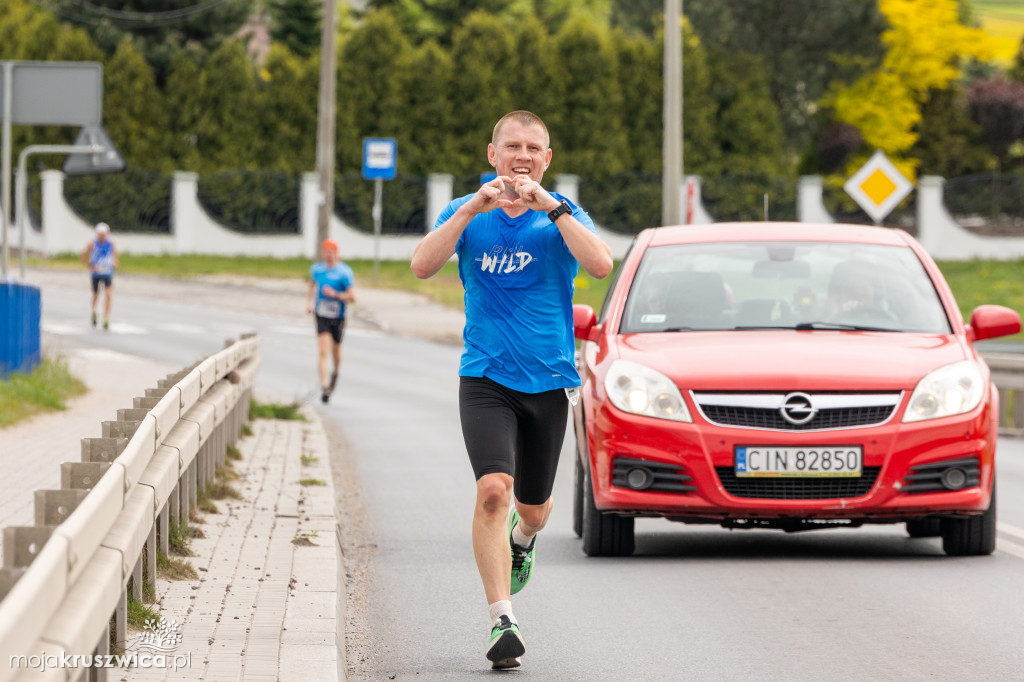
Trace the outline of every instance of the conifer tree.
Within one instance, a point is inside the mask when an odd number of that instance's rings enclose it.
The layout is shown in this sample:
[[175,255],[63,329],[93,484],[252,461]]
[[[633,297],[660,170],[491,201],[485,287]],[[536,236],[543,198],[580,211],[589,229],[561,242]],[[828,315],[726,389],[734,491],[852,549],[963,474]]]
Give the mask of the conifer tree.
[[169,135],[164,96],[156,86],[152,69],[130,39],[126,38],[118,48],[106,67],[104,81],[104,128],[120,152],[127,166],[172,171],[167,153]]
[[458,123],[452,142],[456,155],[453,172],[458,176],[467,176],[490,171],[485,154],[495,124],[500,117],[517,108],[512,92],[517,86],[520,75],[515,73],[512,36],[508,26],[492,15],[482,12],[474,12],[453,35],[452,51],[454,74],[452,95],[455,106],[454,114]]
[[406,112],[403,125],[397,133],[397,142],[402,161],[402,167],[406,173],[423,176],[433,172],[450,172],[454,159],[449,143],[453,130],[453,101],[450,96],[453,74],[451,55],[433,40],[429,40],[416,49],[412,59],[407,60],[400,75],[400,87],[405,96],[404,107]]
[[607,30],[586,16],[574,14],[556,35],[557,62],[562,81],[562,91],[572,95],[563,98],[560,117],[552,131],[552,137],[558,140],[558,149],[564,158],[563,171],[589,178],[601,179],[627,168],[627,139],[617,112],[621,111],[622,97],[618,76],[616,56]]

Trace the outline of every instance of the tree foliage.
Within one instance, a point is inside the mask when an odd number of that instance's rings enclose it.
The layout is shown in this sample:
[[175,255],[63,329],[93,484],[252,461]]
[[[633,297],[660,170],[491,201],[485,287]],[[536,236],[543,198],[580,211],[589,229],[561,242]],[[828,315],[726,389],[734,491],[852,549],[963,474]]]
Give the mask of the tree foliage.
[[168,134],[167,108],[164,95],[156,86],[153,70],[130,38],[126,37],[106,66],[104,82],[104,127],[111,138],[119,141],[118,148],[127,165],[148,169],[175,170],[170,164],[166,151],[169,143]]
[[880,149],[890,155],[903,171],[912,176],[917,161],[907,155],[919,137],[917,126],[921,120],[921,108],[931,91],[943,89],[960,74],[963,60],[968,58],[985,59],[991,55],[991,42],[981,30],[967,27],[960,23],[957,3],[953,0],[934,0],[924,3],[907,0],[879,0],[879,6],[890,26],[881,37],[888,50],[879,69],[862,77],[848,87],[834,86],[830,100],[837,119],[854,125],[862,134],[868,147]]
[[1013,63],[1008,72],[1008,76],[1012,79],[1022,83],[1024,83],[1024,36],[1022,36],[1019,48],[1014,58]]
[[[548,182],[558,173],[579,174],[586,205],[633,228],[658,220],[663,122],[663,0],[372,0],[358,13],[339,1],[336,139],[337,196],[364,223],[372,201],[372,186],[360,178],[363,137],[396,137],[400,178],[390,185],[388,205],[416,211],[415,189],[430,172],[454,173],[461,191],[489,169],[484,152],[496,119],[512,109],[529,109],[548,122],[554,153]],[[1024,82],[1024,48],[1001,81],[994,65],[971,63],[986,56],[987,41],[971,27],[956,0],[686,0],[683,24],[685,171],[708,179],[727,176],[749,178],[734,187],[760,197],[775,182],[791,183],[797,171],[846,173],[876,147],[902,162],[904,170],[950,176],[1019,163],[1020,136],[1014,127],[1024,118],[1006,83]],[[319,71],[319,0],[229,0],[218,5],[189,0],[1,0],[0,5],[0,59],[98,60],[104,67],[104,125],[131,167],[154,173],[188,169],[208,178],[241,168],[271,187],[277,174],[295,175],[315,169]],[[273,43],[259,69],[235,33],[253,7],[269,12]],[[26,143],[71,143],[75,129],[16,126],[15,153]],[[207,8],[203,17],[133,29],[126,19]],[[744,215],[761,207],[720,188],[717,197]],[[34,163],[59,167],[64,158],[34,157]],[[85,21],[96,8],[108,13],[103,21]],[[401,219],[412,230],[419,217]]]
[[458,176],[471,175],[490,170],[485,153],[496,121],[507,112],[519,108],[513,96],[513,87],[519,77],[514,71],[513,39],[505,25],[495,16],[479,11],[471,14],[455,32],[452,41],[452,58],[455,77],[452,87],[453,114],[458,119],[458,127],[451,140],[456,155],[452,172]]
[[795,156],[810,143],[820,122],[816,114],[820,100],[833,80],[840,78],[851,80],[877,65],[884,51],[879,37],[886,25],[875,0],[845,0],[830,2],[809,0],[686,0],[685,11],[709,54],[722,54],[724,58],[737,53],[755,55],[763,70],[763,77],[768,85],[771,99],[775,102],[785,134],[787,151]]
[[622,95],[619,83],[616,56],[607,29],[585,15],[579,14],[569,18],[555,37],[556,55],[562,90],[566,95],[560,104],[558,117],[548,125],[562,160],[555,169],[597,179],[626,169],[627,139],[619,116],[613,115],[622,108]]
[[113,55],[125,38],[130,36],[136,41],[138,48],[155,70],[158,83],[164,84],[167,69],[177,52],[186,47],[209,55],[225,40],[234,34],[251,15],[254,7],[254,0],[227,0],[217,3],[198,3],[194,0],[91,0],[87,3],[70,0],[55,0],[56,13],[64,21],[83,27],[106,55]]
[[402,116],[406,113],[400,76],[405,70],[411,49],[395,17],[387,9],[371,12],[360,28],[348,36],[339,53],[338,82],[337,92],[339,116],[345,127],[339,125],[336,165],[339,171],[361,169],[361,137],[395,137],[403,127]]
[[1002,78],[977,80],[971,87],[969,97],[971,117],[981,128],[1002,167],[1009,166],[1011,145],[1024,139],[1024,83]]
[[271,34],[274,40],[301,58],[308,58],[319,49],[321,41],[321,28],[322,0],[270,0],[267,5],[271,19]]

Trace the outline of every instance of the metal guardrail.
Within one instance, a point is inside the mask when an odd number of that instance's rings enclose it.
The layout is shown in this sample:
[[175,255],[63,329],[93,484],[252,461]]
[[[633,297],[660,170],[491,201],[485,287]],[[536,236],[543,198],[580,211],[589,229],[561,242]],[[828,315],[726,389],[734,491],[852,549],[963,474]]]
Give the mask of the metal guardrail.
[[170,376],[135,400],[132,408],[117,410],[117,421],[102,422],[102,438],[82,438],[82,461],[61,464],[61,490],[35,490],[35,526],[4,528],[3,566],[0,570],[0,682],[24,679],[105,679],[105,668],[34,670],[10,666],[11,657],[50,652],[104,656],[110,653],[110,622],[114,620],[116,646],[126,646],[128,589],[141,600],[143,581],[155,588],[157,545],[167,554],[171,524],[185,524],[201,490],[214,478],[216,467],[224,462],[227,445],[235,443],[248,415],[249,398],[260,359],[258,337],[251,334],[193,366]]
[[1004,352],[986,352],[982,354],[992,373],[992,378],[998,389],[1000,401],[1000,413],[998,421],[1000,435],[1024,437],[1024,354]]

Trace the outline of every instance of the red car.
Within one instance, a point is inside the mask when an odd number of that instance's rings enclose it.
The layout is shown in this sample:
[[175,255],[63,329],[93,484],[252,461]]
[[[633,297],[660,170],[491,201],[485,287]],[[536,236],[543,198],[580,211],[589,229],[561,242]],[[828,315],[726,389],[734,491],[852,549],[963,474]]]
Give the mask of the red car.
[[864,226],[773,223],[737,223],[648,229],[638,235],[613,278],[599,316],[588,306],[574,305],[575,334],[580,341],[581,398],[573,409],[577,445],[574,525],[587,555],[630,555],[634,550],[634,519],[641,515],[734,528],[775,528],[789,531],[858,526],[868,523],[905,523],[910,536],[939,536],[948,555],[989,555],[995,548],[995,457],[999,395],[973,342],[1020,332],[1020,316],[1008,307],[980,305],[965,325],[950,289],[934,262],[915,239],[900,230]]

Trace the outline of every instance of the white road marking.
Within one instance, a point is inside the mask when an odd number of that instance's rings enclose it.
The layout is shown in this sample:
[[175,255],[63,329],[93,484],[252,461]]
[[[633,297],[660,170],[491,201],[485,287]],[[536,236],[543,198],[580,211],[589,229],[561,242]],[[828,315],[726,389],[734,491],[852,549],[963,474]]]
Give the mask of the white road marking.
[[1000,539],[997,544],[997,551],[1009,553],[1019,558],[1024,559],[1024,546],[1008,541],[1004,539]]
[[125,353],[101,348],[82,348],[74,350],[72,356],[88,360],[106,360],[129,361],[137,361],[139,358]]
[[78,335],[87,333],[88,328],[84,326],[44,321],[40,324],[42,331],[53,334],[66,336],[69,335]]
[[387,335],[384,332],[373,329],[351,328],[346,328],[345,334],[346,336],[369,337],[378,337]]
[[182,324],[176,323],[164,323],[157,326],[158,330],[172,333],[189,334],[194,334],[196,335],[206,333],[207,330],[197,325]]
[[151,330],[142,327],[126,323],[114,322],[110,324],[109,332],[113,333],[131,335],[142,335],[149,334]]
[[1019,538],[1024,539],[1024,529],[1019,528],[1003,522],[997,522],[997,531]]
[[299,327],[297,326],[288,326],[282,325],[268,328],[267,331],[270,332],[292,335],[313,336],[316,328],[311,325]]

